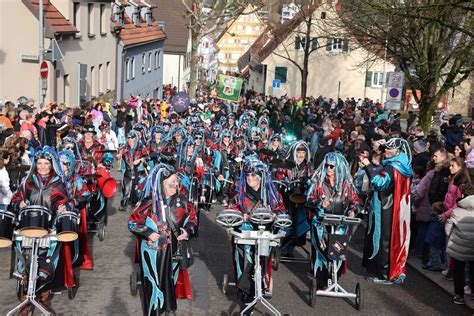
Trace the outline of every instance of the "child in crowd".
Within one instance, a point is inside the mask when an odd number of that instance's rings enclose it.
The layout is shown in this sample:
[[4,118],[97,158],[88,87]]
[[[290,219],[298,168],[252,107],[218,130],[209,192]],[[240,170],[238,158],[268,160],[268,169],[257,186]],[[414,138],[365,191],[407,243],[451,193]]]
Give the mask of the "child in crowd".
[[445,258],[444,253],[446,242],[446,238],[444,230],[444,223],[438,220],[438,216],[444,212],[443,202],[437,202],[432,204],[432,211],[431,220],[429,224],[428,230],[425,241],[429,246],[429,261],[427,265],[423,265],[423,268],[432,271],[437,272],[441,272],[445,265]]

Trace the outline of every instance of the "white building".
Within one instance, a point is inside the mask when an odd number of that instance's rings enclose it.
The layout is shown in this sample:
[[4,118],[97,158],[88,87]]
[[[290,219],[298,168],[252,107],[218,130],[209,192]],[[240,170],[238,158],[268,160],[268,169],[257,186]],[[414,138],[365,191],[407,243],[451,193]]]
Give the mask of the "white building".
[[211,35],[205,35],[201,40],[198,50],[199,62],[201,70],[199,75],[204,77],[207,81],[212,84],[216,82],[217,75],[218,71],[218,62],[217,58],[218,48],[215,44],[215,41]]
[[[64,57],[63,61],[48,62],[49,72],[45,102],[60,102],[70,106],[78,106],[82,103],[114,91],[116,40],[110,29],[111,1],[99,0],[78,1],[66,0],[44,0],[45,24],[45,48],[49,47],[51,40],[55,38]],[[13,99],[23,95],[37,99],[39,95],[39,71],[38,56],[39,50],[38,29],[39,25],[38,18],[39,10],[38,1],[32,0],[0,1],[0,12],[4,13],[0,22],[0,45],[3,58],[0,58],[0,95]],[[21,27],[16,27],[13,32],[10,26],[15,25],[21,20]]]

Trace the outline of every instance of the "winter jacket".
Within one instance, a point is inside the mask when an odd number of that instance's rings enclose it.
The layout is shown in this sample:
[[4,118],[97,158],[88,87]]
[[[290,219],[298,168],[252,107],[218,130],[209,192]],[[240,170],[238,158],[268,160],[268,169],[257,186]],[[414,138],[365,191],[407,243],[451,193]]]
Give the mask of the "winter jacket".
[[454,184],[449,184],[447,194],[446,192],[445,198],[443,203],[445,212],[443,213],[448,217],[449,217],[456,206],[456,202],[459,197],[461,197],[460,187]]
[[443,130],[442,131],[443,134],[446,138],[445,146],[446,150],[447,150],[452,153],[453,152],[456,145],[460,143],[463,137],[463,133],[462,129],[455,125],[451,126],[450,126]]
[[431,205],[428,196],[428,190],[434,175],[434,170],[429,170],[421,180],[416,189],[416,195],[414,200],[414,204],[416,207],[416,221],[429,222],[431,217]]
[[448,189],[449,179],[450,175],[449,166],[449,160],[447,159],[442,163],[435,166],[435,172],[428,191],[428,195],[430,204],[437,202],[443,202]]
[[448,237],[447,252],[450,256],[460,261],[474,261],[474,194],[461,200],[457,204],[458,206],[453,211],[445,226],[445,230]]
[[427,234],[425,238],[425,242],[431,247],[432,247],[436,249],[444,249],[445,245],[445,237],[446,237],[444,229],[445,225],[442,221],[441,223],[437,217],[437,216],[432,215],[431,218],[429,225]]

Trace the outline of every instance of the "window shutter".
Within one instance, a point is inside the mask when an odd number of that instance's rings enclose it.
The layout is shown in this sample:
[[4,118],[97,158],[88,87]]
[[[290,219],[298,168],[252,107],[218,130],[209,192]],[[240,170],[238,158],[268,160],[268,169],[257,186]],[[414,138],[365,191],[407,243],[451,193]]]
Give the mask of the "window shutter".
[[332,50],[332,46],[333,40],[332,38],[328,38],[327,40],[326,47],[326,51],[330,51]]
[[276,79],[281,81],[281,83],[286,83],[287,73],[287,67],[275,67],[275,79]]
[[372,80],[372,76],[374,74],[370,71],[367,71],[366,74],[365,87],[371,87]]
[[349,40],[348,39],[344,39],[343,42],[343,52],[348,52],[348,44]]
[[318,45],[318,39],[316,38],[312,38],[312,43],[311,47],[313,51],[314,50],[317,49]]
[[301,38],[298,36],[296,36],[295,41],[295,49],[299,50],[301,46]]

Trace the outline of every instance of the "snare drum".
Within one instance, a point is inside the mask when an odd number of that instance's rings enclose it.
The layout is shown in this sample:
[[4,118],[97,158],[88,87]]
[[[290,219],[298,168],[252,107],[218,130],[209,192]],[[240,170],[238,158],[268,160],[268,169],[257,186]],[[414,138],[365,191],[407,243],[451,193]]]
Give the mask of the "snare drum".
[[11,247],[14,228],[14,222],[15,216],[12,212],[5,211],[1,210],[3,211],[0,211],[0,248],[9,247],[10,245]]
[[35,205],[31,206],[27,206],[20,211],[19,220],[19,225],[20,229],[19,234],[23,236],[35,238],[39,238],[43,237],[48,234],[48,229],[51,228],[51,224],[52,214],[46,207]]
[[75,241],[78,237],[77,233],[79,229],[80,217],[76,213],[72,212],[64,212],[58,215],[56,219],[56,223],[57,239],[62,242],[68,242]]
[[307,186],[305,182],[301,181],[294,181],[290,183],[290,194],[289,198],[291,202],[298,204],[301,204],[306,202],[306,194]]

